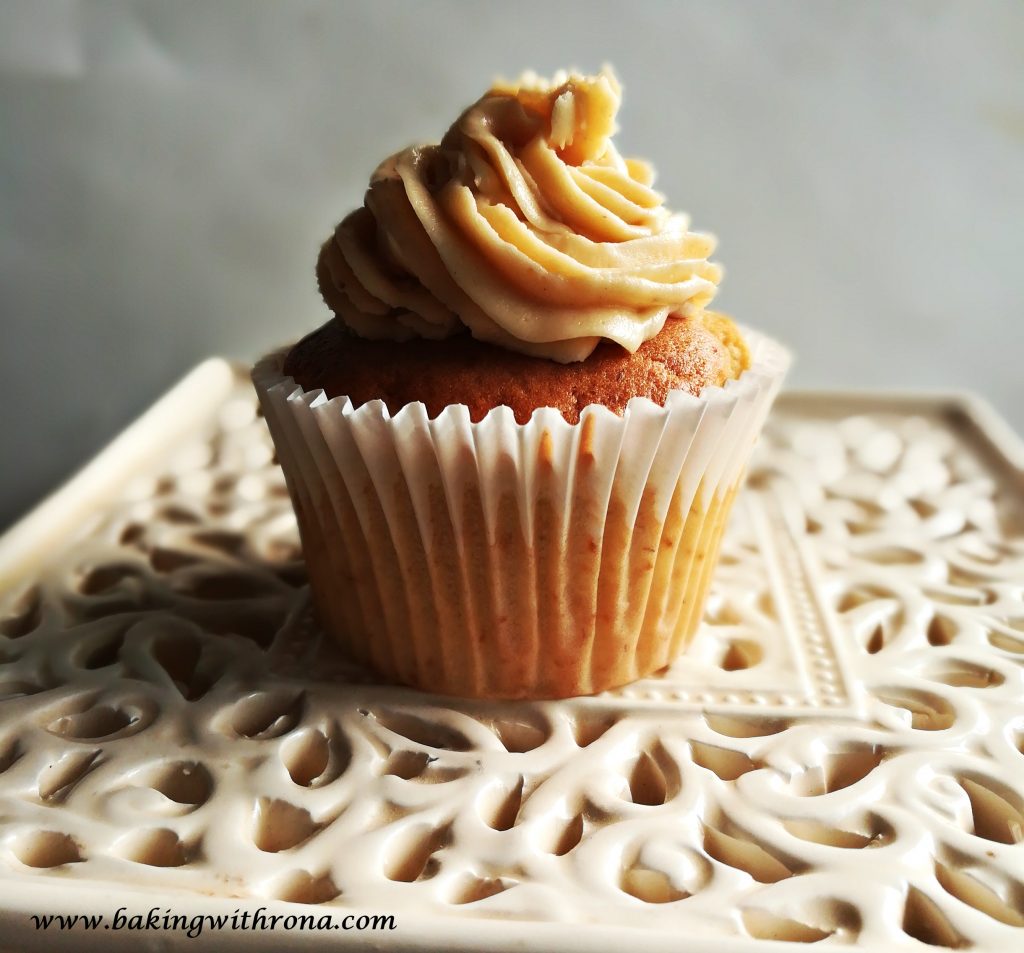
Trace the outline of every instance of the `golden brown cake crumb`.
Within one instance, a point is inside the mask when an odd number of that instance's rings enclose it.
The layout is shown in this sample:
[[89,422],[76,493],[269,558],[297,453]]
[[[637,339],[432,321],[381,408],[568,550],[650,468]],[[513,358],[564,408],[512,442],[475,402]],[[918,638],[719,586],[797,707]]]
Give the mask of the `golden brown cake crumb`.
[[641,396],[663,405],[670,390],[683,390],[697,396],[706,386],[721,385],[743,372],[750,362],[744,342],[731,319],[706,311],[700,318],[671,318],[660,333],[630,354],[614,342],[603,341],[585,361],[567,365],[518,353],[475,340],[466,335],[441,340],[377,341],[354,337],[335,319],[303,339],[289,352],[284,371],[306,390],[323,388],[329,397],[348,396],[356,406],[378,398],[384,402],[392,415],[411,402],[422,401],[433,418],[451,404],[466,404],[475,422],[496,406],[510,406],[517,421],[524,424],[539,407],[556,407],[568,422],[577,423],[582,408],[597,403],[620,415],[631,398]]

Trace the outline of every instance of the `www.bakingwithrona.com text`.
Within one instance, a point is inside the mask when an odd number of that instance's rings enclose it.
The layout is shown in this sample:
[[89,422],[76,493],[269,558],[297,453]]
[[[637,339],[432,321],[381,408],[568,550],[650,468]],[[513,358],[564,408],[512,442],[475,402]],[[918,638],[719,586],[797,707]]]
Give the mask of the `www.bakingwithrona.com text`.
[[190,938],[196,938],[206,931],[260,931],[264,930],[337,931],[392,931],[396,929],[395,916],[383,914],[351,914],[337,915],[321,912],[314,914],[270,914],[265,906],[252,910],[236,909],[232,914],[177,914],[170,908],[154,907],[142,913],[129,912],[126,907],[120,907],[111,919],[102,914],[31,914],[30,918],[36,930],[70,931],[68,930],[143,932],[155,931],[182,932]]

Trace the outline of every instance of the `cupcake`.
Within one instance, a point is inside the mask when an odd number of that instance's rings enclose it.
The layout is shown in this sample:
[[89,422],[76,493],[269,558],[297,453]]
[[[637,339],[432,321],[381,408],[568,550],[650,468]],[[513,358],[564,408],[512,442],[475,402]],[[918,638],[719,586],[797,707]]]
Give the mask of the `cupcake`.
[[363,205],[344,218],[321,248],[315,274],[332,319],[298,343],[261,359],[252,374],[296,510],[315,605],[322,625],[350,654],[390,680],[444,694],[486,698],[549,698],[601,692],[664,668],[684,650],[698,625],[723,530],[757,435],[789,362],[783,348],[707,309],[721,276],[711,236],[691,231],[687,217],[667,211],[647,163],[621,157],[612,141],[622,91],[613,74],[498,83],[459,117],[438,144],[408,148],[385,160],[374,173]]

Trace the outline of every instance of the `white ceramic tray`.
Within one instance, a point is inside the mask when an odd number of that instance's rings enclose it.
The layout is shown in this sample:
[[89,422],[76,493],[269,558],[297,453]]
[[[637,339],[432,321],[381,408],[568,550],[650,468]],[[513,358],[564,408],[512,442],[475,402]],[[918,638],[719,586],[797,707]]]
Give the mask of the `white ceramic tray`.
[[[460,703],[375,684],[322,642],[311,619],[291,508],[246,376],[225,362],[203,364],[64,488],[0,540],[0,949],[156,949],[619,950],[760,953],[802,949],[810,942],[870,951],[963,947],[1001,952],[1024,946],[1024,453],[1017,438],[973,398],[789,394],[778,402],[728,533],[703,627],[688,655],[669,670],[618,692],[555,703]],[[127,917],[253,914],[305,917],[338,930],[212,928],[191,940],[182,929],[110,930],[121,907]],[[98,929],[35,929],[31,915],[103,915]],[[393,915],[394,931],[345,931],[345,916]]]

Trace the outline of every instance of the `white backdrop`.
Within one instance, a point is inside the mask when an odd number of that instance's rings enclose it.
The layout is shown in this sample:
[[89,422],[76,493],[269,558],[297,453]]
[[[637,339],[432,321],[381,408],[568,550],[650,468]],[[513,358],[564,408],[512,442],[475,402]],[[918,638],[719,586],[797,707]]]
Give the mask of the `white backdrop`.
[[7,523],[58,482],[199,359],[214,352],[248,358],[325,320],[312,273],[319,241],[360,197],[376,161],[412,141],[436,138],[495,75],[614,64],[625,86],[620,148],[653,160],[671,207],[691,212],[695,226],[718,234],[727,277],[718,303],[727,311],[790,342],[799,357],[789,383],[799,386],[974,388],[1024,430],[1020,361],[1024,350],[1024,3],[1007,2],[552,2],[254,2],[250,0],[132,3],[95,0],[0,0],[0,448],[0,524]]

